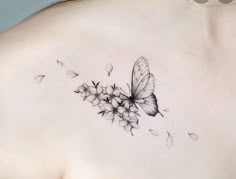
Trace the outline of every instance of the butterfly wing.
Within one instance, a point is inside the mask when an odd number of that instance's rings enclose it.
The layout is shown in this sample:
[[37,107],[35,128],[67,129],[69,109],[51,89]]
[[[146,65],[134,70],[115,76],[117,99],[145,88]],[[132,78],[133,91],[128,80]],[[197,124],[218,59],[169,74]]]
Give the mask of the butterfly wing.
[[155,79],[154,75],[150,73],[148,62],[144,57],[140,57],[135,64],[133,70],[132,77],[131,90],[131,94],[135,104],[138,104],[145,112],[147,114],[151,116],[155,116],[158,113],[160,113],[158,109],[157,99],[155,95],[153,93],[155,89]]
[[153,94],[150,95],[150,96],[143,99],[144,101],[142,103],[138,102],[137,103],[145,112],[147,114],[151,116],[156,116],[156,114],[160,113],[158,108],[157,99],[155,95]]
[[150,74],[148,75],[142,79],[139,85],[139,89],[138,87],[137,93],[135,97],[136,101],[137,100],[149,97],[151,95],[152,95],[155,89],[155,78],[153,74]]
[[133,68],[132,74],[131,91],[132,96],[135,97],[142,89],[144,85],[145,87],[148,81],[150,72],[148,62],[146,58],[142,57],[140,57],[136,62]]

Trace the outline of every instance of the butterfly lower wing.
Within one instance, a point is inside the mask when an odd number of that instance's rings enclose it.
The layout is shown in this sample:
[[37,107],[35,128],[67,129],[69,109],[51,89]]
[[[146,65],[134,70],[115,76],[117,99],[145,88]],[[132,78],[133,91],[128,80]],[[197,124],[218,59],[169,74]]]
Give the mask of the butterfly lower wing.
[[140,86],[141,81],[143,86],[147,85],[142,83],[146,82],[146,83],[148,82],[147,78],[149,78],[150,71],[149,68],[148,62],[146,58],[142,57],[140,57],[136,62],[133,68],[132,75],[131,90],[132,96],[136,96],[140,91],[140,88],[142,88],[142,86]]
[[141,103],[139,102],[136,103],[139,104],[139,105],[145,112],[147,114],[150,116],[155,116],[159,113],[160,113],[158,108],[157,99],[155,95],[153,94],[152,94],[148,97],[142,99],[145,101]]

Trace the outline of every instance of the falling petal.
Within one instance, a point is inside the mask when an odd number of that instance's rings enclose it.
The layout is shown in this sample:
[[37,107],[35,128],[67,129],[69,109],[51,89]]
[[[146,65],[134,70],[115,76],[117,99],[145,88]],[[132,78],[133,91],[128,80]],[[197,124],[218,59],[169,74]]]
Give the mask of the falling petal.
[[39,83],[43,82],[42,81],[45,77],[45,75],[38,75],[35,77],[35,81],[37,81]]
[[59,66],[63,67],[65,65],[60,61],[58,60],[56,61]]
[[108,74],[108,76],[110,76],[112,71],[113,71],[113,67],[112,64],[108,64],[106,67],[106,70]]
[[155,136],[159,136],[159,133],[155,130],[151,129],[149,130],[151,134]]
[[199,139],[199,136],[197,134],[193,133],[188,133],[189,137],[193,140],[195,141]]
[[174,143],[173,138],[169,132],[167,130],[167,135],[166,144],[168,148],[172,147],[173,145],[173,141]]
[[67,71],[67,76],[71,78],[75,78],[75,77],[79,76],[79,74],[73,71]]

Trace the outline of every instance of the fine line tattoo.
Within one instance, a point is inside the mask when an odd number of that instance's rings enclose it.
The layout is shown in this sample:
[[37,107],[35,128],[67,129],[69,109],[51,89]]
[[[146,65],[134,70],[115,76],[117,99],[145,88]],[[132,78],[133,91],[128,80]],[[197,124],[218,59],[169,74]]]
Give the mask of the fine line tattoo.
[[166,142],[167,147],[169,148],[173,146],[174,140],[172,136],[169,132],[170,131],[167,131],[167,135]]
[[188,133],[189,137],[193,140],[195,141],[199,139],[199,136],[197,134],[193,133]]
[[34,79],[36,80],[34,81],[38,81],[36,82],[41,83],[45,77],[45,75],[36,75]]
[[67,71],[66,73],[69,78],[74,78],[78,76],[79,76],[79,74],[71,70]]
[[64,66],[63,62],[62,62],[58,60],[56,60],[58,66],[63,67]]
[[110,77],[111,73],[113,70],[113,65],[112,64],[108,64],[106,67],[106,71],[109,77]]
[[76,93],[80,93],[81,97],[89,102],[94,106],[97,106],[100,110],[99,114],[106,118],[105,119],[113,121],[111,122],[116,122],[128,132],[130,132],[133,136],[133,129],[139,129],[139,118],[140,116],[139,111],[140,107],[147,115],[155,117],[158,113],[163,117],[159,110],[156,97],[154,93],[155,87],[155,80],[154,76],[150,71],[148,62],[146,58],[140,57],[135,63],[133,68],[131,80],[130,95],[127,95],[122,92],[121,88],[116,86],[115,84],[111,86],[101,86],[100,82],[96,83],[92,80],[92,86],[85,83],[78,87],[75,91]]
[[156,130],[152,129],[149,129],[150,133],[155,136],[159,136],[159,134]]

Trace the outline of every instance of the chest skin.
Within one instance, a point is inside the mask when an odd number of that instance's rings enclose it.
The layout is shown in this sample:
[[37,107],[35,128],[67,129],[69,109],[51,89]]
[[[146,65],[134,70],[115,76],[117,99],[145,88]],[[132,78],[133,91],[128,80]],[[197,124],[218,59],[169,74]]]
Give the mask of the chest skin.
[[[11,179],[59,178],[72,179],[76,178],[115,179],[127,178],[131,179],[156,178],[174,179],[197,178],[208,179],[235,178],[235,119],[236,82],[235,67],[235,24],[233,20],[235,16],[235,6],[215,8],[206,8],[182,2],[160,1],[104,1],[83,1],[69,5],[48,10],[10,30],[0,35],[1,46],[0,79],[1,84],[0,95],[0,113],[1,119],[0,136],[0,178]],[[155,92],[160,110],[164,115],[164,119],[159,115],[153,118],[148,116],[141,110],[140,129],[134,131],[133,137],[118,126],[97,115],[98,109],[82,99],[74,90],[84,82],[88,83],[92,80],[106,86],[115,84],[127,90],[126,83],[131,83],[131,76],[134,63],[141,56],[147,57],[150,66],[150,70],[156,78],[156,87]],[[167,130],[173,138],[173,146],[167,147]],[[66,73],[71,70],[78,72],[80,76],[72,79]],[[107,64],[113,64],[113,70],[109,78],[105,69]],[[34,80],[35,75],[46,75],[42,82],[38,83]],[[196,142],[187,135],[192,132],[198,134],[199,138]],[[154,129],[159,132],[159,136],[150,135],[149,129]],[[63,61],[64,67],[58,66],[56,60]]]

